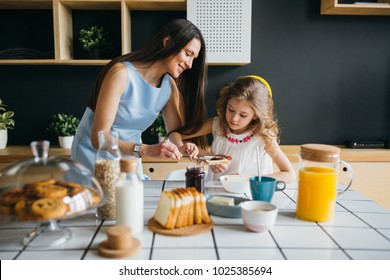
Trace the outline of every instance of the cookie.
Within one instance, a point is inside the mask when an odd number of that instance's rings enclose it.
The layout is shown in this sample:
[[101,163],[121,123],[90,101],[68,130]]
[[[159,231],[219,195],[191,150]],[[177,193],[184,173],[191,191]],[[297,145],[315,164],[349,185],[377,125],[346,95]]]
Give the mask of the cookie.
[[66,182],[65,181],[57,180],[55,184],[66,188],[68,191],[68,195],[71,196],[72,196],[83,190],[85,188],[81,185],[76,183]]
[[0,205],[0,217],[8,217],[15,214],[14,211],[15,213],[14,209],[16,209],[12,206],[10,206]]
[[101,199],[100,195],[98,195],[96,191],[92,191],[92,198],[93,206],[97,206],[101,201]]
[[36,186],[34,190],[35,196],[43,198],[62,198],[67,195],[68,192],[66,188],[58,185],[38,185],[40,186]]
[[14,209],[15,209],[15,213],[20,221],[29,221],[36,220],[36,218],[31,212],[31,206],[34,201],[26,198],[23,198],[17,202]]
[[22,190],[20,189],[12,189],[1,193],[0,198],[0,205],[5,206],[14,206],[23,196],[24,195]]
[[21,221],[46,220],[63,218],[68,215],[81,212],[91,207],[96,206],[101,202],[101,195],[93,189],[79,184],[59,180],[49,179],[25,184],[22,189],[15,189],[4,191],[0,194],[0,217],[5,218],[16,216]]
[[25,184],[24,188],[26,189],[28,188],[32,188],[30,187],[34,188],[40,185],[51,185],[55,184],[56,180],[54,179],[47,179],[49,180],[45,180],[29,183]]
[[68,209],[66,205],[61,199],[51,198],[42,198],[33,202],[31,206],[31,213],[39,219],[44,220],[56,219],[61,218],[65,216],[68,210]]

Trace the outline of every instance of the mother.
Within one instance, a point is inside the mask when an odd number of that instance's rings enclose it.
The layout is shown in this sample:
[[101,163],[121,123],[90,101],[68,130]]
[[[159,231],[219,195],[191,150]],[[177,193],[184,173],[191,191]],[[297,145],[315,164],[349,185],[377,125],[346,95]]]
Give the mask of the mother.
[[82,163],[93,172],[94,166],[94,159],[98,146],[98,131],[113,130],[119,132],[119,147],[123,156],[132,155],[138,157],[144,156],[179,159],[185,151],[179,149],[175,144],[168,141],[152,145],[142,144],[141,134],[152,124],[161,110],[163,116],[167,132],[178,129],[182,131],[195,131],[199,129],[206,118],[205,99],[206,70],[205,55],[205,42],[199,29],[189,21],[184,19],[178,19],[168,23],[142,48],[131,53],[115,58],[106,65],[99,74],[74,139],[71,152],[72,159]]

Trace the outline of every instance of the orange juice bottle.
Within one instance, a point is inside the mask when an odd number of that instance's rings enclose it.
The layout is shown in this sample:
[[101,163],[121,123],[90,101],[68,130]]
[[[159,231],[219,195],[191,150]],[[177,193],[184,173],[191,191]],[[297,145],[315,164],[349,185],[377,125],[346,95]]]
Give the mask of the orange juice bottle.
[[326,167],[312,166],[302,168],[299,172],[299,187],[296,214],[298,218],[307,220],[320,222],[332,219],[335,208],[337,183],[337,174],[335,169]]
[[335,210],[338,180],[338,173],[339,163],[343,163],[347,168],[346,169],[350,174],[350,182],[343,192],[347,190],[350,186],[352,181],[352,170],[348,164],[340,160],[340,149],[333,146],[318,144],[306,144],[301,146],[300,159],[300,167],[298,179],[298,192],[296,214],[297,218],[310,221],[321,222],[329,221],[334,217]]

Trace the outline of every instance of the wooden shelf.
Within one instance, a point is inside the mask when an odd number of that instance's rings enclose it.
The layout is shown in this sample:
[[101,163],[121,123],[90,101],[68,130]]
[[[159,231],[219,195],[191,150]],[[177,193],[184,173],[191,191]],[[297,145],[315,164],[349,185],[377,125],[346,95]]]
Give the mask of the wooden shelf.
[[[52,10],[52,17],[45,26],[52,28],[53,39],[47,39],[47,36],[40,38],[38,32],[35,38],[39,42],[46,42],[50,48],[50,52],[55,54],[48,59],[8,58],[4,58],[0,59],[0,65],[83,65],[87,66],[104,65],[108,63],[111,59],[121,54],[131,53],[132,49],[132,30],[134,30],[134,23],[131,16],[131,11],[186,11],[187,7],[187,0],[0,0],[0,10],[32,10],[31,14],[36,10]],[[116,48],[114,52],[103,59],[97,60],[84,58],[85,53],[77,43],[77,34],[75,29],[78,21],[74,11],[80,12],[81,10],[87,13],[99,11],[118,11],[118,19],[120,17],[120,23],[112,28],[116,31],[110,34],[120,34],[120,40],[115,41]],[[208,66],[241,66],[248,63],[234,62],[209,62]],[[4,50],[12,49],[13,44],[7,44],[9,37],[2,38],[4,43],[0,47],[0,51]],[[6,22],[2,22],[5,29],[6,27]],[[21,16],[20,22],[23,22],[23,16]],[[23,42],[28,44],[31,42]]]
[[[83,59],[75,59],[73,51],[73,43],[76,39],[73,29],[73,21],[72,14],[73,10],[116,10],[120,11],[121,19],[121,23],[118,27],[118,31],[121,35],[121,54],[123,54],[131,52],[131,20],[130,13],[132,10],[159,11],[159,10],[166,11],[186,11],[186,0],[29,0],[0,0],[0,9],[18,9],[22,10],[47,9],[51,9],[53,13],[54,47],[54,59],[0,59],[0,64],[47,65],[59,64],[74,65],[105,65],[110,59],[95,60]],[[2,38],[2,40],[7,40],[7,38]]]
[[3,9],[52,9],[53,0],[1,0],[0,3],[0,8]]
[[127,7],[132,10],[181,10],[185,11],[186,9],[186,0],[152,0],[148,1],[140,0],[126,0],[124,1]]
[[[390,7],[389,3],[365,3],[355,4],[357,3],[351,4],[339,4],[339,0],[321,0],[321,14],[328,15],[365,15],[386,16],[390,15]],[[355,1],[358,2],[360,1]]]

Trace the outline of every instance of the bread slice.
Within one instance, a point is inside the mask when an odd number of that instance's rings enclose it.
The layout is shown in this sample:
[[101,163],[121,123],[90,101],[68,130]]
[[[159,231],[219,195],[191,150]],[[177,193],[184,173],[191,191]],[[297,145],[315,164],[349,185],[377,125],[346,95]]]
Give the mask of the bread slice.
[[195,203],[195,199],[193,195],[191,190],[188,188],[184,188],[186,189],[182,189],[186,194],[187,197],[189,201],[189,204],[187,216],[187,226],[190,226],[194,224],[194,213]]
[[206,162],[209,165],[226,164],[230,164],[230,161],[233,159],[229,156],[225,156],[217,155],[218,156],[214,156],[207,159]]
[[193,198],[194,196],[194,223],[197,224],[202,224],[202,215],[201,198],[201,194],[196,188],[192,187],[193,188],[187,188],[191,191]]
[[169,225],[171,229],[175,228],[181,207],[182,207],[182,200],[176,195],[172,192],[170,192],[174,199],[175,203],[174,212],[173,214],[173,218],[170,224]]
[[187,227],[187,219],[189,203],[188,199],[186,198],[186,194],[184,193],[179,189],[177,189],[172,190],[172,191],[175,196],[175,199],[177,199],[181,200],[181,206],[179,211],[178,214],[175,226],[175,228]]
[[208,211],[206,205],[206,197],[201,193],[200,192],[201,198],[201,210],[202,218],[202,222],[207,224],[212,222],[212,221],[208,213]]
[[169,229],[173,229],[175,225],[175,222],[177,218],[177,204],[173,195],[173,194],[167,191],[162,191],[160,197],[158,205],[156,211],[154,215],[154,219],[163,227]]

